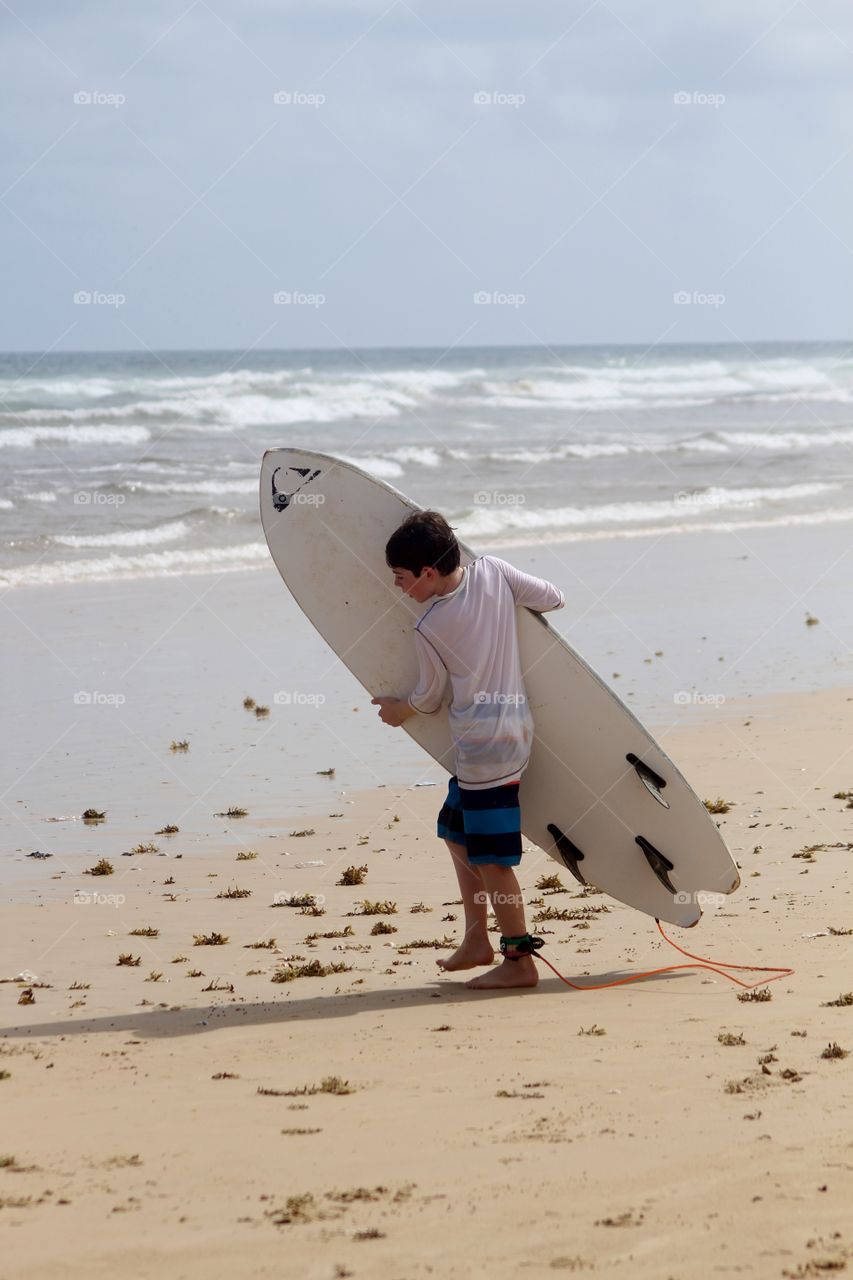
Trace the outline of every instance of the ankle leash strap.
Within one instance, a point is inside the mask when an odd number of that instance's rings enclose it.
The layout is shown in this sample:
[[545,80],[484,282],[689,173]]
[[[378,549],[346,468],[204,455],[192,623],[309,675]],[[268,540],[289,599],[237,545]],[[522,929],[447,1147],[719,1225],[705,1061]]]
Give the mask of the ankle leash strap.
[[[516,961],[524,955],[534,955],[545,945],[543,939],[527,933],[516,937],[500,936],[500,951],[506,959]],[[508,954],[510,950],[516,954]]]

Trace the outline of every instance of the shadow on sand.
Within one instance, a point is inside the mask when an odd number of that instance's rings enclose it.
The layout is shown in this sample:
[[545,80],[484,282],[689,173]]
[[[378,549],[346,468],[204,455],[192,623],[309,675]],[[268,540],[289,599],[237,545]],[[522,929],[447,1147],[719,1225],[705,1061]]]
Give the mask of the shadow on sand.
[[[583,992],[571,991],[555,977],[541,979],[537,988],[511,991],[470,991],[460,982],[438,981],[405,990],[384,990],[327,994],[299,999],[284,997],[273,1002],[233,1003],[168,1009],[158,1008],[121,1014],[14,1026],[0,1030],[0,1038],[32,1038],[87,1035],[108,1032],[130,1032],[150,1040],[180,1036],[208,1034],[223,1026],[258,1026],[350,1017],[362,1013],[389,1012],[434,1004],[436,1009],[477,1004],[492,1000],[549,995],[581,996]],[[682,975],[657,974],[614,990],[660,994],[664,983],[670,995],[672,982]],[[629,971],[614,971],[585,977],[591,986],[637,976]],[[584,1014],[594,1011],[591,1006],[584,1006]],[[692,983],[689,989],[695,999],[695,990]]]

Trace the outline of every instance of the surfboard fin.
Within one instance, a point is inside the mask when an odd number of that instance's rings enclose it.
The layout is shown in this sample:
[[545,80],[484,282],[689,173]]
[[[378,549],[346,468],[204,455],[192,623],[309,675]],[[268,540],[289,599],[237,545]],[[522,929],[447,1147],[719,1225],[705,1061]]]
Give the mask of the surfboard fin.
[[669,878],[668,873],[674,869],[674,864],[643,836],[638,834],[634,839],[642,850],[648,862],[651,869],[664,887],[675,896],[678,891]]
[[670,806],[661,793],[666,786],[666,780],[659,775],[648,765],[633,753],[627,753],[626,759],[634,768],[638,776],[652,796],[664,807],[668,809]]
[[577,866],[578,862],[584,860],[584,853],[554,824],[548,824],[547,829],[553,838],[557,849],[565,866],[580,884],[586,886],[587,882]]

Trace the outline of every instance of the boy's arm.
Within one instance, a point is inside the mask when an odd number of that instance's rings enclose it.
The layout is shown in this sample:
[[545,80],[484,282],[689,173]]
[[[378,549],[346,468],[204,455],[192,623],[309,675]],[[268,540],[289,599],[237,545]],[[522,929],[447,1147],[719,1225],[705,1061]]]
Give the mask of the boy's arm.
[[524,573],[506,561],[493,557],[494,562],[499,568],[508,582],[516,604],[540,613],[561,608],[565,605],[565,596],[557,587],[545,580]]
[[417,685],[407,699],[401,699],[390,696],[382,696],[372,699],[372,705],[379,705],[379,715],[383,722],[397,728],[409,718],[419,712],[430,714],[437,712],[441,706],[448,677],[447,670],[432,646],[416,629],[414,633],[419,663],[419,677]]
[[417,685],[406,701],[413,711],[432,714],[440,710],[448,678],[447,669],[433,646],[416,628],[414,632],[416,650],[419,663],[419,677]]

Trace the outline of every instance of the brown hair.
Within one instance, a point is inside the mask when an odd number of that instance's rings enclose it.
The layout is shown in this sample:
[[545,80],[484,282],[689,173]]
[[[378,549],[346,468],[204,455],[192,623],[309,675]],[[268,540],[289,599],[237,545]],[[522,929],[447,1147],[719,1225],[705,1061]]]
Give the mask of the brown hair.
[[386,545],[386,562],[390,568],[408,569],[418,577],[425,567],[433,567],[439,575],[446,576],[453,572],[460,565],[460,549],[454,533],[444,516],[435,511],[427,510],[414,513],[407,518],[390,537]]

